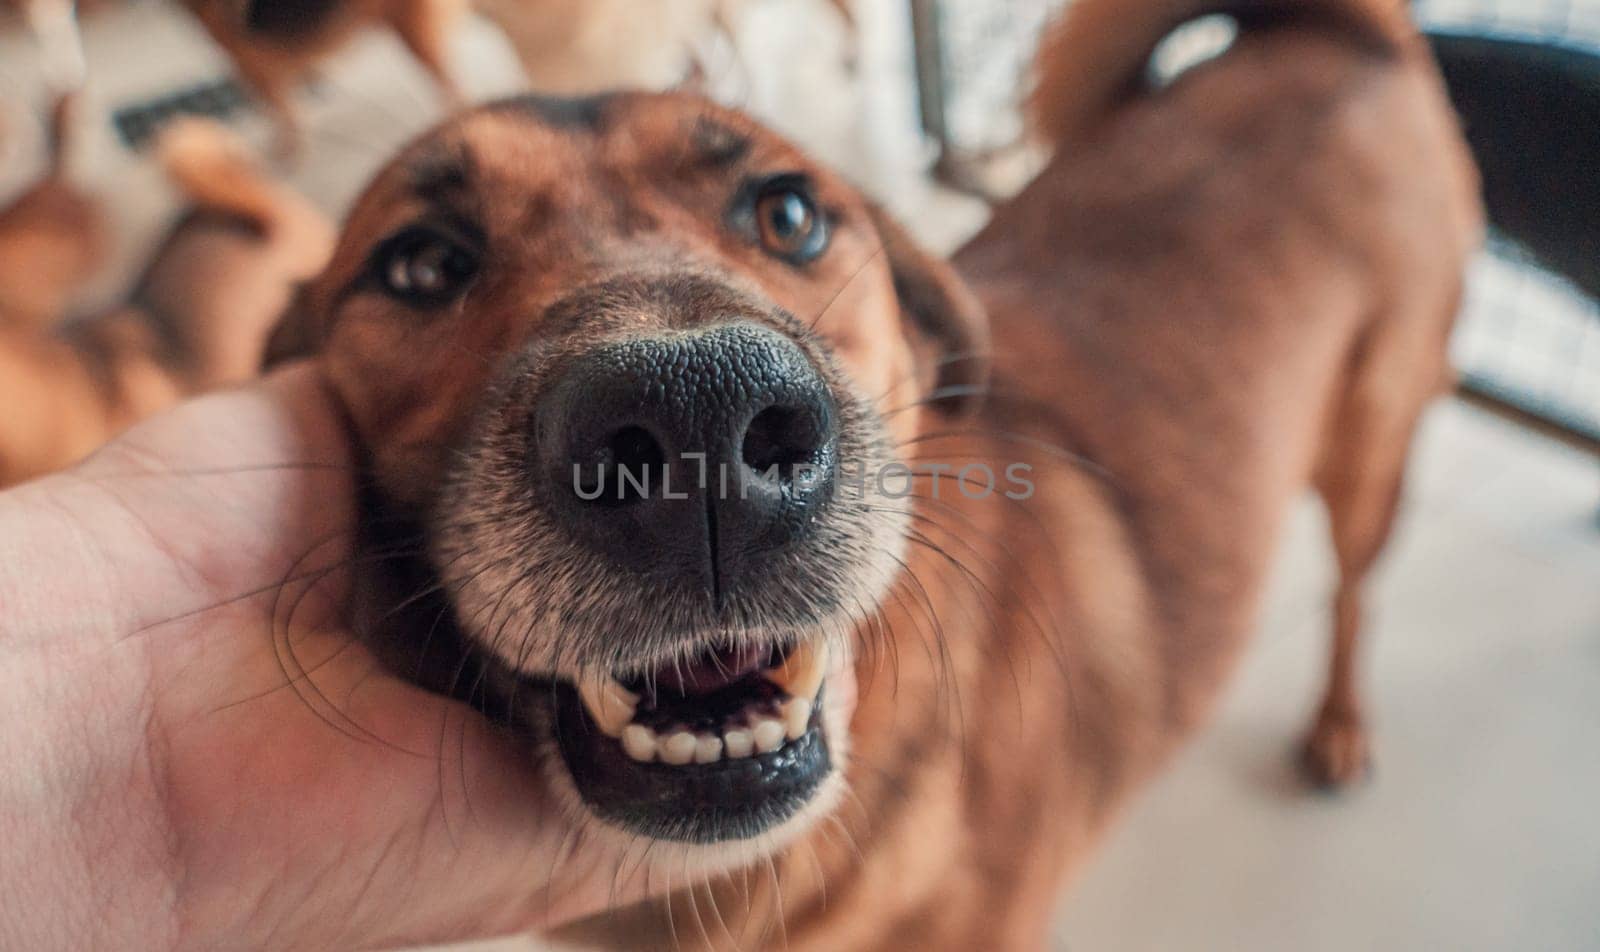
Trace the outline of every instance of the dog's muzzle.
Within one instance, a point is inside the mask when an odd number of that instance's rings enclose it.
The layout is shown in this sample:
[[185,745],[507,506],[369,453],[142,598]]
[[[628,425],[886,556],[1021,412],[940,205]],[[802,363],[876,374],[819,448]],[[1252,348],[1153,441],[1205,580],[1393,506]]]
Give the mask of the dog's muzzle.
[[[546,393],[533,417],[536,479],[542,479],[559,525],[647,592],[674,591],[705,603],[710,618],[760,590],[765,575],[780,570],[785,553],[806,543],[831,499],[839,453],[836,408],[827,385],[800,345],[765,326],[744,321],[601,344],[574,360]],[[559,688],[556,735],[580,794],[594,811],[622,827],[665,839],[705,843],[754,835],[795,814],[812,798],[832,766],[819,705],[830,652],[820,637],[785,645],[764,644],[746,634],[712,630],[696,637],[697,653],[630,676],[599,678]]]

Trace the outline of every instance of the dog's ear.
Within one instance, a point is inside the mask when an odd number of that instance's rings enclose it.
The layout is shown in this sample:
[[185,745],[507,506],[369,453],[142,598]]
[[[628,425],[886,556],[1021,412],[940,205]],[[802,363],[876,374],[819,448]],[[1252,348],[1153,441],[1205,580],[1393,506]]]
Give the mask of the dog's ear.
[[309,285],[301,285],[295,292],[267,340],[262,363],[265,371],[286,362],[309,356],[321,349],[323,329],[317,310],[312,301]]
[[892,274],[894,287],[903,313],[932,346],[937,367],[933,405],[948,412],[961,412],[979,404],[989,376],[989,326],[984,308],[951,265],[926,251],[878,205],[868,202],[868,208]]

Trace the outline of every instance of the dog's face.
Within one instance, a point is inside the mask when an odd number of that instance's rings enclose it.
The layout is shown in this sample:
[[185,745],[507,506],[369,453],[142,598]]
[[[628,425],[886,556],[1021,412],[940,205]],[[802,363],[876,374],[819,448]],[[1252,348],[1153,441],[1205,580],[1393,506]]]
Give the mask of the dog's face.
[[579,815],[637,841],[674,841],[711,866],[748,858],[801,832],[837,795],[848,736],[853,638],[898,574],[908,517],[905,499],[877,491],[879,473],[919,425],[922,397],[981,372],[982,315],[948,268],[918,251],[845,183],[746,118],[686,95],[624,95],[569,101],[522,99],[480,108],[429,134],[398,157],[355,206],[335,259],[279,329],[275,356],[319,351],[369,454],[384,519],[402,515],[423,526],[429,574],[445,594],[460,638],[496,672],[481,687],[512,695],[515,724],[528,731],[551,785]]

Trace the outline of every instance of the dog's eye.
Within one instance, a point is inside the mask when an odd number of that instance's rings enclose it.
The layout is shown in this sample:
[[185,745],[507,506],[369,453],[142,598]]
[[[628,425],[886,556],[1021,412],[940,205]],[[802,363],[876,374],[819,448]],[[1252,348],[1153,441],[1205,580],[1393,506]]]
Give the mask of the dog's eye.
[[415,228],[403,232],[389,239],[379,248],[374,260],[377,277],[386,293],[407,304],[424,307],[440,305],[460,295],[478,271],[477,256],[458,242],[431,229]]
[[828,240],[826,223],[812,198],[801,185],[791,182],[778,182],[770,185],[759,194],[755,206],[756,223],[762,245],[770,253],[794,263],[803,264],[814,260],[825,250]]

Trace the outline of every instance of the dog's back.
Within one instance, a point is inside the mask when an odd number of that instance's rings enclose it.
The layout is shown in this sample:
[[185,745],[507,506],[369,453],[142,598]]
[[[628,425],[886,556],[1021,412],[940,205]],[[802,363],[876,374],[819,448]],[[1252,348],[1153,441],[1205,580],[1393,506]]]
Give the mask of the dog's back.
[[[1411,432],[1425,404],[1448,381],[1444,345],[1480,220],[1472,167],[1428,56],[1397,5],[1354,0],[1230,4],[1078,0],[1047,46],[1037,103],[1057,153],[1044,172],[956,257],[993,319],[993,392],[987,408],[937,451],[962,460],[1029,461],[1037,491],[1022,505],[944,498],[928,522],[954,522],[945,556],[964,562],[963,578],[940,572],[937,555],[910,567],[930,582],[928,615],[943,618],[956,684],[928,675],[927,690],[960,706],[962,755],[952,761],[918,748],[918,763],[881,784],[868,768],[857,782],[867,821],[860,872],[828,880],[829,910],[788,924],[790,943],[803,948],[1032,948],[1042,939],[1061,884],[1129,796],[1206,716],[1251,629],[1280,529],[1294,496],[1311,483],[1328,499],[1343,576],[1333,685],[1307,749],[1314,776],[1328,783],[1353,779],[1365,760],[1349,665],[1362,576],[1386,536]],[[1176,77],[1146,78],[1153,51],[1177,27],[1220,9],[1241,29],[1228,51]],[[858,715],[921,723],[907,649],[894,689],[865,690]],[[904,763],[903,749],[863,746],[869,764]],[[859,917],[898,923],[876,932]]]
[[[1369,0],[1227,3],[1082,0],[1047,44],[1035,106],[1057,152],[1051,164],[958,258],[996,314],[997,350],[1022,355],[1000,370],[1055,407],[1062,434],[1115,474],[1123,493],[1142,502],[1127,515],[1158,598],[1182,615],[1186,665],[1172,670],[1171,704],[1185,723],[1208,696],[1234,645],[1253,617],[1257,591],[1289,498],[1312,478],[1331,497],[1374,480],[1394,483],[1420,407],[1449,381],[1444,345],[1457,305],[1463,267],[1482,230],[1473,169],[1427,54],[1398,4]],[[1230,14],[1240,32],[1228,50],[1164,84],[1146,72],[1159,43],[1176,28],[1214,10]],[[1388,523],[1365,511],[1353,520]],[[1363,497],[1388,493],[1362,485]],[[1390,506],[1363,499],[1363,510]]]

